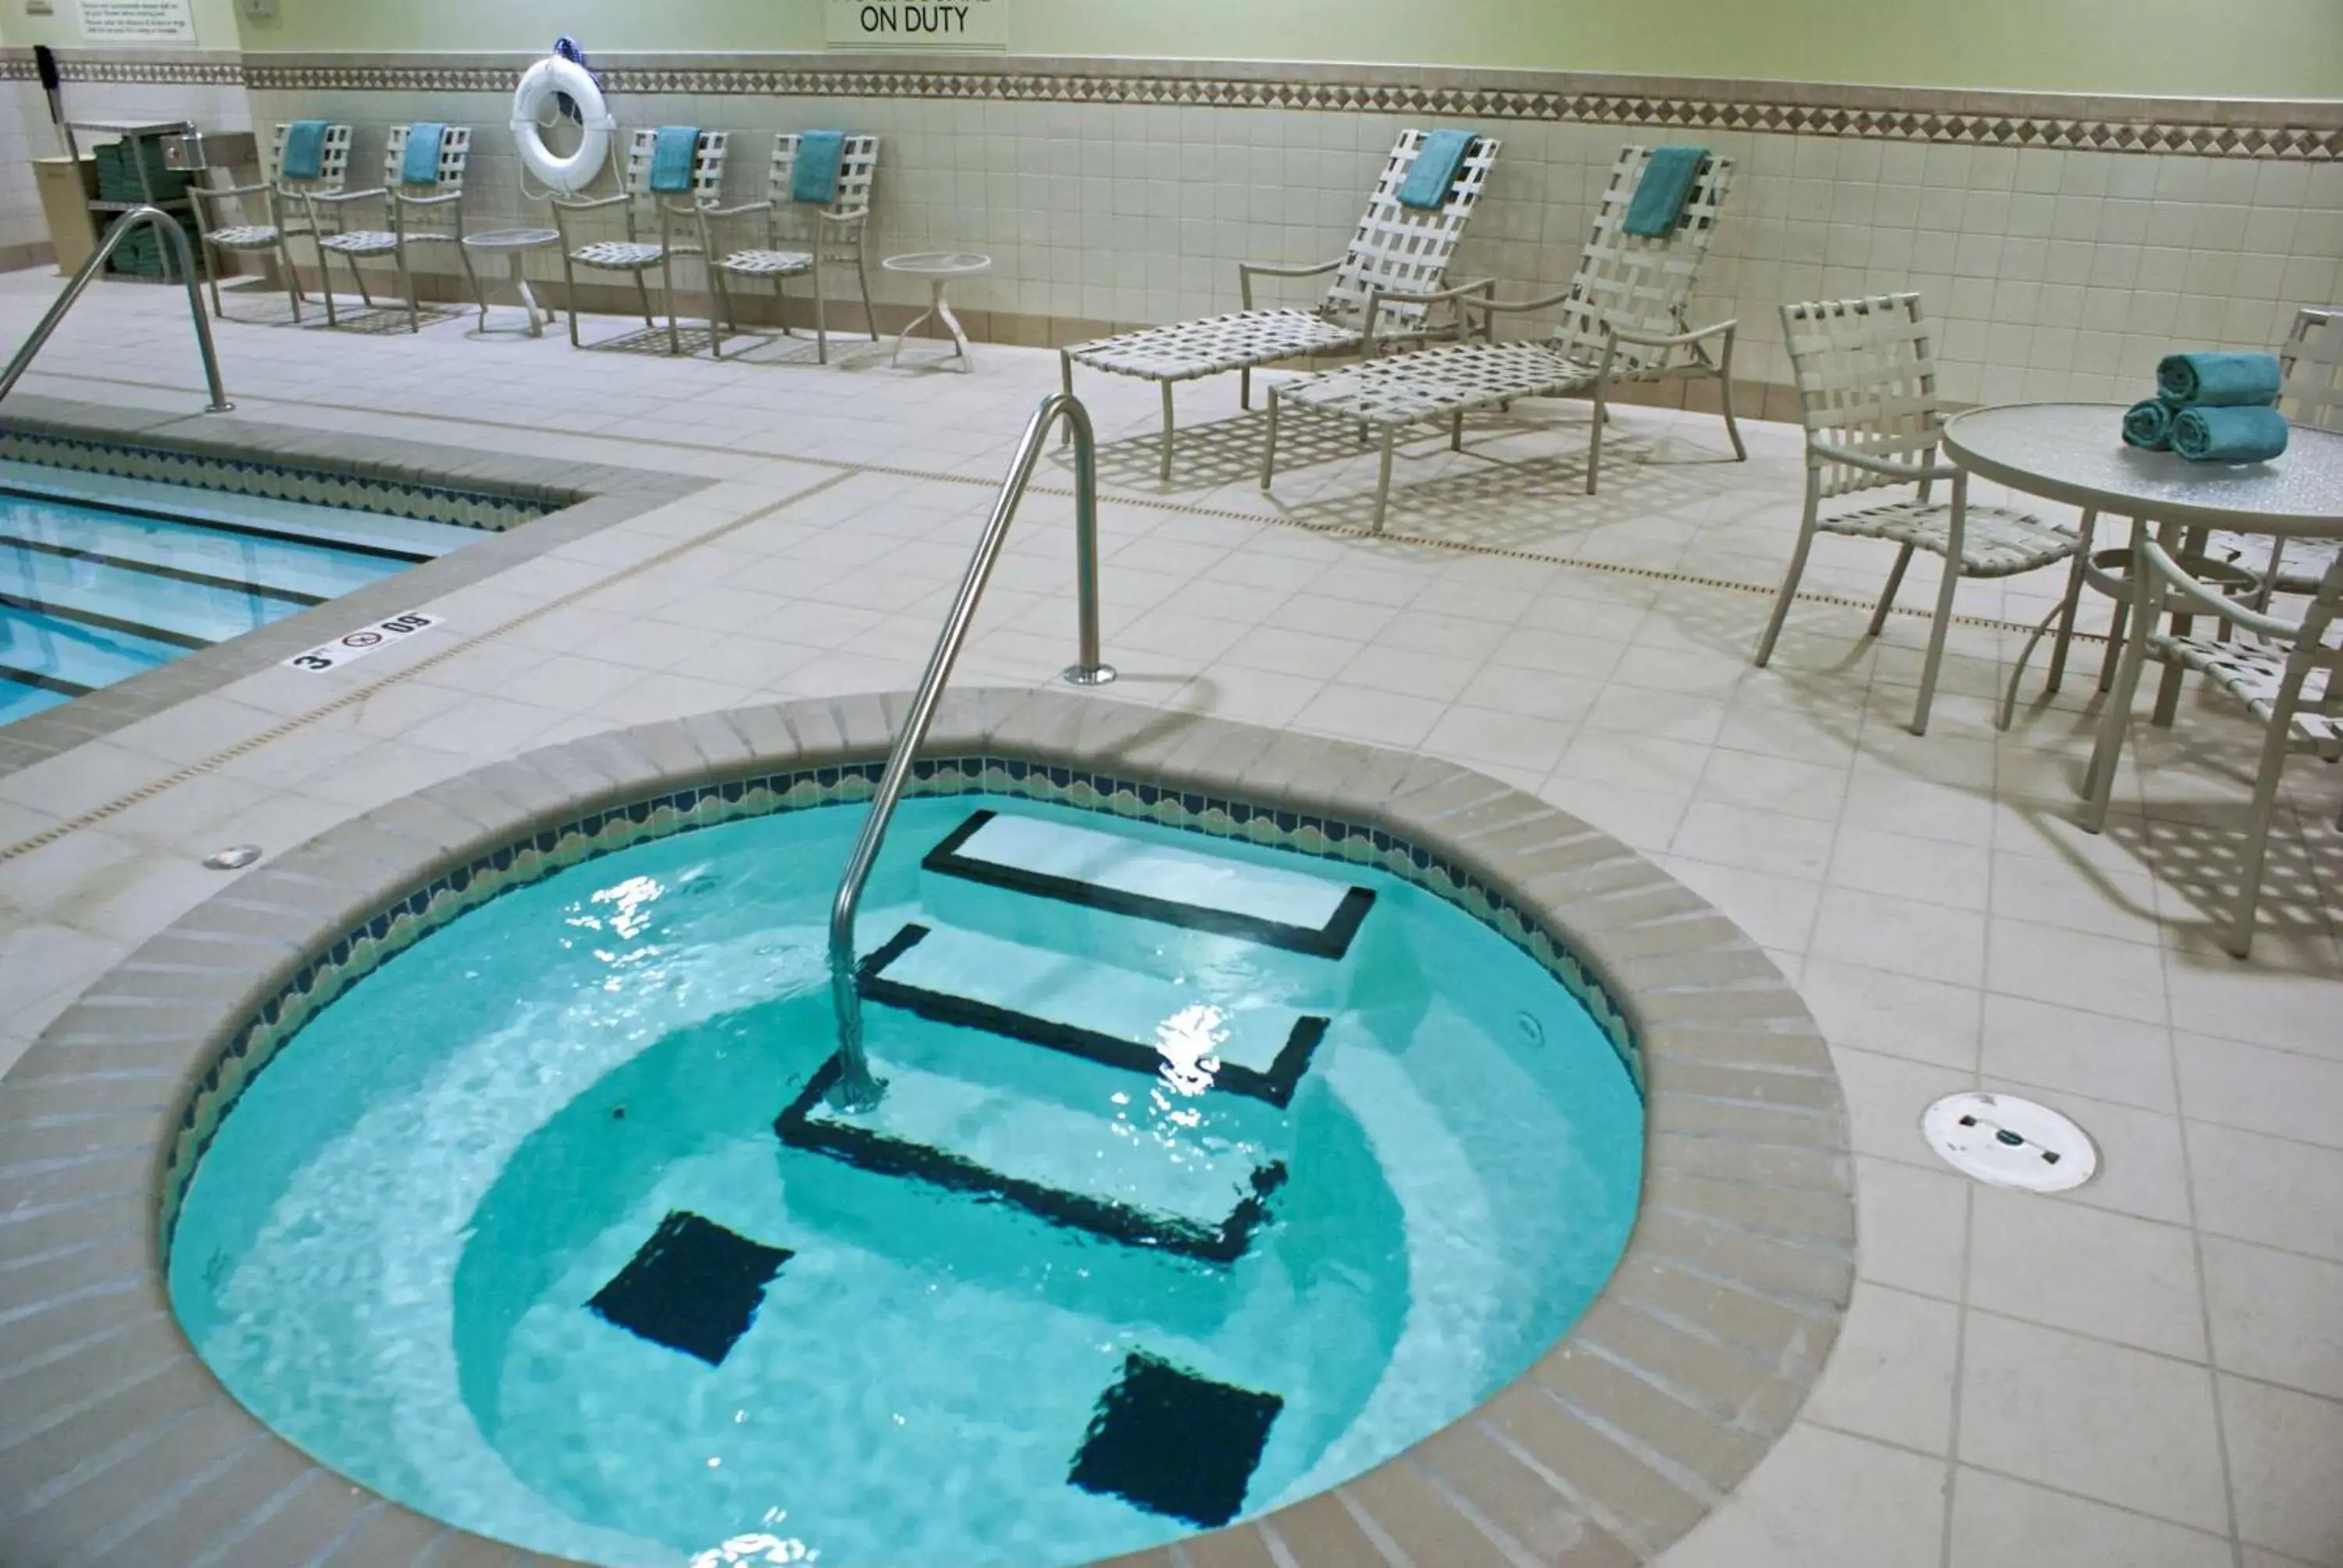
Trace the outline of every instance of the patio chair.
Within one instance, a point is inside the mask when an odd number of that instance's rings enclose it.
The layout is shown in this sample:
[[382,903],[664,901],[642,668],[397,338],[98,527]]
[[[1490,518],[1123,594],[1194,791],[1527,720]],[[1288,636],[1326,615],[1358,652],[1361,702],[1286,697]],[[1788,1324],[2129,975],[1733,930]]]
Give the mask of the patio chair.
[[[2298,309],[2286,345],[2278,351],[2283,377],[2278,407],[2299,427],[2343,431],[2343,306]],[[2208,539],[2208,554],[2255,573],[2261,584],[2255,608],[2266,609],[2273,593],[2314,594],[2343,546],[2343,541],[2298,539],[2281,543],[2266,537],[2218,531]]]
[[[657,327],[644,275],[653,267],[660,270],[670,354],[683,351],[674,306],[672,263],[675,256],[702,254],[697,213],[719,200],[729,144],[729,132],[704,130],[698,132],[686,191],[655,192],[651,186],[659,131],[647,128],[631,132],[617,194],[591,200],[549,199],[560,241],[568,299],[577,299],[577,267],[630,275],[635,282],[646,327]],[[569,226],[575,216],[615,208],[622,211],[626,238],[573,244]],[[659,237],[655,244],[640,238],[646,212],[656,220]],[[574,347],[582,347],[577,309],[569,311],[569,331]],[[689,224],[687,239],[678,241],[674,232],[679,221]]]
[[[349,124],[332,123],[324,126],[316,177],[293,179],[283,176],[284,155],[292,126],[277,123],[271,135],[265,179],[253,186],[213,187],[197,183],[190,187],[206,250],[214,316],[226,320],[219,283],[221,252],[241,255],[273,254],[277,258],[297,324],[305,297],[289,246],[293,236],[317,237],[313,214],[304,201],[308,196],[339,191],[346,177],[354,136]],[[208,204],[236,198],[238,218],[253,216],[242,209],[244,197],[264,197],[265,223],[223,222],[224,213]],[[321,276],[326,264],[320,253]]]
[[[463,244],[462,190],[471,143],[471,129],[466,126],[426,124],[391,127],[387,139],[382,186],[357,191],[311,193],[304,197],[321,255],[344,257],[369,311],[375,307],[359,261],[387,256],[393,258],[407,303],[409,332],[419,331],[419,309],[408,247],[453,246],[476,299],[480,290]],[[381,200],[390,227],[387,231],[347,228],[349,203]],[[418,148],[415,166],[409,167],[407,152],[417,133],[437,139],[433,149]],[[338,325],[328,275],[325,300],[329,326]],[[327,204],[335,220],[329,226],[316,213],[317,203]]]
[[[2217,530],[2180,558],[2197,581],[2217,583],[2225,595],[2266,611],[2274,594],[2313,595],[2343,548],[2343,540],[2290,539]],[[1999,728],[2007,729],[2014,718],[2020,684],[2037,644],[2056,628],[2045,690],[2055,695],[2060,689],[2085,584],[2113,599],[2112,622],[2098,681],[2102,691],[2110,689],[2130,614],[2129,551],[2122,547],[2093,550],[2097,514],[2086,511],[2081,521],[2078,549],[2062,601],[2028,636],[2012,667],[1999,717]],[[2278,405],[2294,425],[2310,428],[2343,431],[2343,308],[2310,307],[2298,310],[2287,344],[2280,349],[2281,389]],[[2157,707],[2157,723],[2170,722],[2177,689],[2168,681]]]
[[[845,136],[830,202],[825,206],[793,199],[800,136],[776,136],[768,199],[729,208],[702,208],[699,217],[718,309],[710,329],[711,356],[721,358],[721,320],[729,318],[735,335],[741,333],[730,290],[730,279],[766,279],[771,286],[778,307],[785,308],[784,279],[810,276],[819,362],[827,365],[825,266],[852,266],[860,289],[871,341],[880,340],[869,285],[866,236],[880,138],[873,134]],[[763,247],[724,251],[717,244],[718,223],[759,214],[764,216]]]
[[[2338,610],[2343,610],[2343,557],[2328,563],[2299,621],[2272,615],[2223,591],[2224,584],[2202,580],[2169,552],[2184,530],[2167,526],[2159,539],[2138,538],[2135,558],[2151,574],[2145,624],[2154,627],[2172,597],[2217,618],[2214,636],[2185,635],[2177,630],[2151,632],[2137,648],[2127,648],[2112,700],[2118,714],[2128,714],[2142,665],[2152,658],[2177,669],[2200,671],[2261,723],[2263,730],[2236,902],[2222,945],[2238,960],[2249,956],[2276,798],[2288,755],[2307,753],[2331,761],[2343,760],[2343,649],[2333,641]],[[2126,726],[2117,722],[2107,729],[2105,755],[2094,757],[2086,827],[2095,833],[2105,829]]]
[[[1073,365],[1159,382],[1163,404],[1160,478],[1171,480],[1174,435],[1172,391],[1175,383],[1239,371],[1241,407],[1249,408],[1252,368],[1301,357],[1377,351],[1387,344],[1422,335],[1428,327],[1428,306],[1384,297],[1430,295],[1443,288],[1448,264],[1477,206],[1502,145],[1498,138],[1479,136],[1466,154],[1444,206],[1433,211],[1404,206],[1399,198],[1426,134],[1412,128],[1401,132],[1345,255],[1329,262],[1292,266],[1239,263],[1241,311],[1073,345],[1061,350],[1063,386],[1071,392]],[[1314,308],[1252,307],[1254,277],[1301,278],[1333,275],[1325,296]]]
[[[1711,156],[1695,176],[1674,227],[1648,239],[1625,233],[1626,215],[1652,156],[1647,147],[1628,146],[1617,159],[1572,284],[1563,293],[1513,304],[1472,289],[1383,296],[1420,307],[1450,298],[1460,307],[1458,342],[1306,377],[1271,390],[1262,485],[1267,490],[1273,480],[1279,411],[1288,402],[1380,432],[1382,459],[1372,528],[1384,528],[1396,436],[1412,424],[1447,421],[1453,446],[1461,449],[1464,415],[1530,397],[1592,396],[1594,404],[1585,489],[1595,494],[1609,388],[1616,386],[1691,377],[1720,381],[1722,414],[1737,461],[1747,457],[1734,416],[1730,376],[1735,321],[1691,328],[1686,313],[1734,174],[1732,159]],[[1544,343],[1469,341],[1471,320],[1559,307],[1562,316]]]
[[[2065,560],[2077,550],[2077,538],[2029,514],[1968,501],[1966,471],[1936,460],[1945,407],[1938,394],[1931,343],[1916,292],[1781,307],[1784,333],[1804,411],[1806,457],[1805,498],[1800,529],[1787,573],[1753,662],[1762,668],[1772,657],[1817,532],[1894,541],[1900,548],[1865,637],[1880,633],[1915,551],[1926,550],[1946,559],[1912,723],[1912,733],[1925,735],[1956,590],[1961,578],[1999,578]],[[1916,496],[1823,518],[1822,502],[1847,494],[1905,485],[1916,486]],[[1941,481],[1950,487],[1949,503],[1932,500],[1931,488]]]

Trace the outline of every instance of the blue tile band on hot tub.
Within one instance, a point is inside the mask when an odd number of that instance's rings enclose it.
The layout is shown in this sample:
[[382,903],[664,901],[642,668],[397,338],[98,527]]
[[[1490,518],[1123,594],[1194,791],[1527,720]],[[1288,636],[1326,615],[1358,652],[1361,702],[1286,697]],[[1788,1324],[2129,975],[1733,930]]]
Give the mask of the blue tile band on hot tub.
[[794,1252],[751,1241],[694,1212],[672,1211],[628,1263],[587,1303],[595,1315],[637,1336],[719,1366],[752,1323],[769,1284]]
[[922,865],[931,872],[1116,913],[1334,960],[1342,959],[1373,902],[1373,892],[1250,866],[1232,868],[1222,860],[1152,846],[1138,851],[1126,841],[1055,824],[1000,816],[983,809],[934,848]]
[[1068,1478],[1070,1484],[1209,1529],[1226,1525],[1242,1510],[1247,1489],[1284,1402],[1275,1394],[1252,1392],[1202,1378],[1143,1352],[1128,1358],[1121,1380],[1105,1392]]

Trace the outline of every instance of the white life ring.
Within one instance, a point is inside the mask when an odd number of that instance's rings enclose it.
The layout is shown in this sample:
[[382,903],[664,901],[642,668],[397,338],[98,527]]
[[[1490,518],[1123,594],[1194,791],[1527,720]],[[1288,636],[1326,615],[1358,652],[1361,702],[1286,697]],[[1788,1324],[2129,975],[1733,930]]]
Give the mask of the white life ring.
[[[582,66],[560,56],[548,56],[531,66],[521,78],[513,101],[511,125],[523,165],[539,182],[564,195],[575,196],[593,181],[607,158],[615,122],[592,75]],[[567,157],[556,156],[546,145],[543,134],[557,95],[566,95],[577,105],[584,127],[579,146]]]

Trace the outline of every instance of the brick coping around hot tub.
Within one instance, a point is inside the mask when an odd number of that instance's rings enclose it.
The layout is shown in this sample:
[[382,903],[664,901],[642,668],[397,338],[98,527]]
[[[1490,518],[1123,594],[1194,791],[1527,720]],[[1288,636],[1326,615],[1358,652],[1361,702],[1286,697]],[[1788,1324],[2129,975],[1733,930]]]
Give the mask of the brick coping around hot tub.
[[[1353,1568],[1394,1547],[1417,1568],[1511,1568],[1492,1531],[1555,1568],[1619,1568],[1654,1559],[1716,1505],[1789,1427],[1835,1343],[1853,1286],[1856,1219],[1845,1107],[1824,1040],[1797,993],[1745,932],[1647,859],[1576,819],[1472,770],[1430,758],[1049,691],[967,690],[947,698],[923,754],[926,791],[1000,788],[1385,868],[1448,898],[1538,958],[1596,1011],[1645,1091],[1647,1139],[1643,1202],[1621,1265],[1585,1315],[1533,1369],[1466,1418],[1331,1493],[1180,1546],[1189,1568]],[[274,857],[154,938],[67,1010],[0,1083],[0,1524],[10,1568],[101,1560],[357,1568],[558,1562],[468,1535],[357,1488],[273,1435],[218,1385],[169,1309],[163,1249],[187,1172],[239,1087],[314,1010],[393,951],[498,892],[628,843],[741,816],[863,797],[909,701],[900,695],[783,703],[619,730],[549,748],[433,786]],[[1115,1560],[1115,1568],[1177,1568],[1168,1548]]]

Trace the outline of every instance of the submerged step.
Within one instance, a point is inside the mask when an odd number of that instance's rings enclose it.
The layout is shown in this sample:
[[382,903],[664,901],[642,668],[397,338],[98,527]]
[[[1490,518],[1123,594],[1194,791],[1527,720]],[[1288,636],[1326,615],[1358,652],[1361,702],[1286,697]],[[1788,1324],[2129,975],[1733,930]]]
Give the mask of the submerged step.
[[878,1106],[867,1111],[840,1111],[826,1100],[842,1070],[840,1057],[830,1058],[774,1125],[782,1142],[880,1174],[906,1177],[947,1190],[1001,1198],[1049,1221],[1136,1246],[1159,1249],[1215,1262],[1233,1261],[1268,1215],[1268,1199],[1285,1181],[1285,1165],[1243,1145],[1171,1141],[1159,1130],[1093,1115],[943,1073],[928,1071],[871,1054],[869,1064],[887,1088]]
[[922,863],[931,872],[1022,893],[1333,960],[1345,956],[1375,897],[1372,890],[1243,860],[1044,819],[979,810],[932,849]]
[[862,963],[859,983],[865,998],[940,1022],[987,1031],[1152,1078],[1160,1074],[1188,1094],[1219,1089],[1282,1108],[1288,1105],[1328,1027],[1327,1018],[1272,1003],[1222,1005],[1196,990],[1064,953],[1028,947],[969,930],[910,924]]

